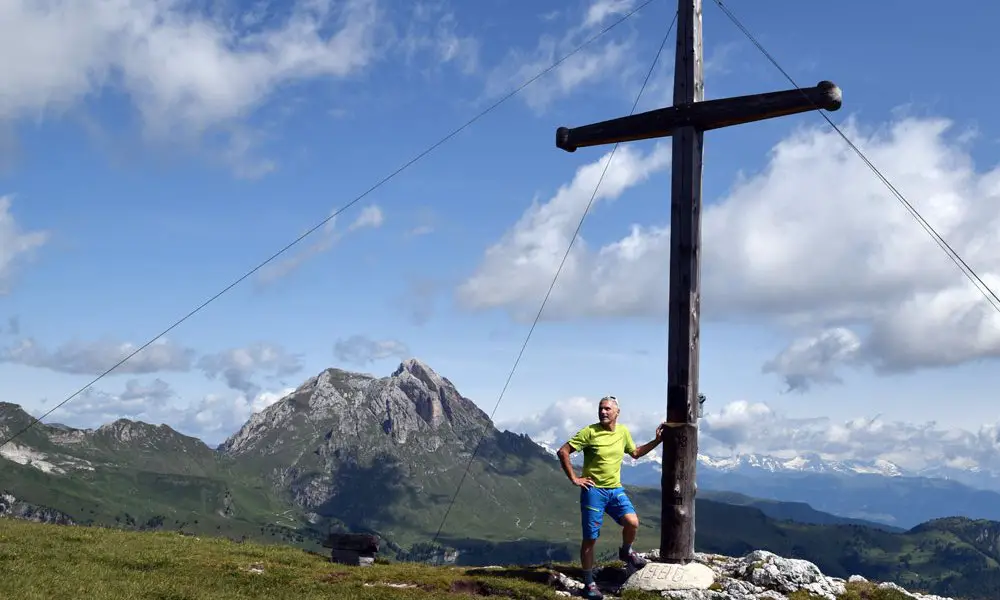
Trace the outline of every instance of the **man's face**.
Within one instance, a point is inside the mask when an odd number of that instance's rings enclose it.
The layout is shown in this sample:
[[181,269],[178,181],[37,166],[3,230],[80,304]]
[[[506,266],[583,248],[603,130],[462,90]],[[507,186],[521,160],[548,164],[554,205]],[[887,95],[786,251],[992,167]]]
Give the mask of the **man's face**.
[[599,415],[599,419],[602,424],[609,424],[615,421],[618,412],[614,403],[610,401],[600,401],[598,411]]

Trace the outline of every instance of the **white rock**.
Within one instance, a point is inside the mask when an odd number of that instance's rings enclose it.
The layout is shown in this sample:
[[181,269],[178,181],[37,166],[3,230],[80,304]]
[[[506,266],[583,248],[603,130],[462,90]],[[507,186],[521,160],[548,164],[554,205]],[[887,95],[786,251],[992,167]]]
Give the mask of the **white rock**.
[[897,584],[890,582],[883,582],[879,583],[877,587],[883,589],[891,589],[896,591],[910,598],[918,598],[915,594],[911,593],[903,588]]
[[715,580],[715,573],[711,568],[703,564],[696,562],[681,565],[670,563],[650,562],[647,566],[632,574],[626,581],[621,589],[636,589],[650,591],[681,590],[707,590]]
[[[690,568],[695,564],[698,571],[711,573],[703,588],[670,589],[645,585],[646,581],[658,581],[659,570],[669,572],[679,566],[655,562],[659,554],[655,551],[640,554],[653,562],[627,579],[620,589],[608,589],[607,584],[600,584],[607,600],[611,600],[624,589],[642,589],[660,592],[661,597],[673,600],[785,600],[801,589],[826,600],[834,600],[845,591],[847,583],[865,583],[868,579],[855,575],[847,579],[825,576],[815,564],[805,560],[784,558],[767,551],[755,551],[739,558],[713,554],[695,553],[695,562],[684,566]],[[581,583],[556,571],[553,578],[562,595],[573,595],[583,587]],[[907,591],[894,583],[879,583],[878,587],[897,590],[914,600],[954,600],[933,595],[923,595]],[[666,579],[668,584],[672,578],[668,575]]]

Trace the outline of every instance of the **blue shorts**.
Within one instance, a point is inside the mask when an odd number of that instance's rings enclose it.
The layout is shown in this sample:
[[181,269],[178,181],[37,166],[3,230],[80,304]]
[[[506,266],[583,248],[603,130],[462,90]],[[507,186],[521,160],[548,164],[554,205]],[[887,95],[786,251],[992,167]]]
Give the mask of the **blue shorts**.
[[623,487],[611,488],[604,488],[591,487],[581,488],[580,499],[583,539],[588,540],[594,540],[598,539],[603,520],[605,511],[621,526],[623,516],[635,513],[635,510]]

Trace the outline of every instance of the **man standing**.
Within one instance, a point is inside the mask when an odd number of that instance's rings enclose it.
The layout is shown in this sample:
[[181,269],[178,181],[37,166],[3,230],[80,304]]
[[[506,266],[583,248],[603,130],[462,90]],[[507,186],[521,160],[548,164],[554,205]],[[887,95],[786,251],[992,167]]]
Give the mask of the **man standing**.
[[[632,573],[648,563],[632,549],[639,525],[637,514],[622,486],[620,477],[622,460],[626,454],[634,458],[642,457],[655,448],[662,440],[663,423],[657,428],[655,439],[637,448],[627,427],[617,422],[620,411],[617,399],[613,396],[606,396],[598,404],[599,422],[583,428],[559,449],[558,455],[564,471],[572,483],[581,488],[580,497],[583,536],[580,553],[585,582],[584,598],[597,600],[603,597],[593,579],[594,549],[606,511],[622,528],[622,545],[619,551],[619,559],[625,562],[627,569]],[[581,449],[584,453],[583,475],[577,478],[570,461],[570,454]]]

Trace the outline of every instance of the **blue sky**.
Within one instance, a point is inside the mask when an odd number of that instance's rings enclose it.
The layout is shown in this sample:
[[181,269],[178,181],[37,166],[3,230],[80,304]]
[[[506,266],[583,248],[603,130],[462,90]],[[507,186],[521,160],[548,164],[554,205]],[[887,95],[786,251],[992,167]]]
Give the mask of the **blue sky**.
[[[33,6],[20,0],[0,9],[0,45],[11,92],[0,100],[0,320],[0,375],[0,397],[39,415],[117,361],[123,344],[143,342],[639,2],[628,0],[429,2],[132,2],[128,11],[111,0]],[[215,444],[282,392],[330,365],[388,376],[402,358],[416,355],[490,412],[593,185],[606,147],[566,153],[554,147],[554,130],[627,114],[676,6],[657,0],[568,62],[512,98],[174,330],[156,353],[143,353],[51,418],[86,427],[122,417],[164,422]],[[831,425],[858,418],[978,430],[997,421],[991,400],[1000,345],[1000,319],[903,208],[814,113],[713,132],[706,135],[705,295],[701,375],[716,419],[768,406],[768,419],[826,417]],[[981,19],[918,2],[851,3],[836,6],[727,4],[802,86],[830,78],[844,89],[844,108],[832,116],[985,279],[998,287],[997,122],[989,105],[996,87],[975,67],[999,45],[988,26],[999,9],[981,5]],[[637,422],[662,417],[665,406],[666,228],[669,224],[669,143],[648,141],[620,147],[593,212],[495,418],[534,435],[560,420],[557,435],[590,419],[586,401],[614,392]],[[786,89],[790,86],[711,1],[705,0],[706,98]],[[638,108],[663,107],[672,95],[673,35]]]

